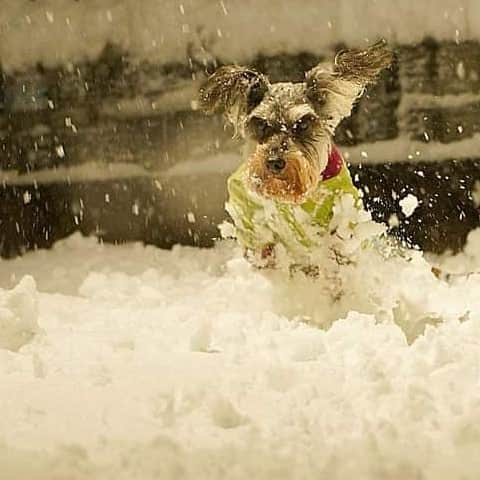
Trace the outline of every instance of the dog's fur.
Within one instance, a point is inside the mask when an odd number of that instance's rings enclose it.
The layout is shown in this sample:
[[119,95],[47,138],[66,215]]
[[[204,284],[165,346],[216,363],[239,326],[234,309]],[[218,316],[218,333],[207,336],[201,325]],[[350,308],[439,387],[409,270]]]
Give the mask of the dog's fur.
[[341,120],[350,115],[353,105],[363,93],[367,85],[374,83],[383,69],[391,66],[393,55],[382,40],[365,50],[349,50],[338,53],[333,64],[320,64],[308,72],[304,83],[279,83],[271,84],[266,76],[252,69],[235,65],[222,67],[210,76],[200,91],[200,107],[208,113],[223,112],[234,128],[237,135],[248,139],[248,180],[250,189],[262,196],[279,201],[298,204],[303,202],[316,187],[326,166],[332,145],[335,129]]

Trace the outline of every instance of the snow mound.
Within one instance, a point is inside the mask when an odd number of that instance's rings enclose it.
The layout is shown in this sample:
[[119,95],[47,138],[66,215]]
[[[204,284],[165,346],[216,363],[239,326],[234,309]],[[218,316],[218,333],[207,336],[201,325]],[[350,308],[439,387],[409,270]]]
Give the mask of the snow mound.
[[16,293],[18,300],[8,303],[8,310],[21,318],[37,318],[34,307],[38,300],[38,320],[43,330],[42,338],[17,352],[0,351],[1,416],[0,469],[10,480],[63,478],[86,479],[245,479],[400,479],[450,480],[479,478],[480,464],[475,454],[480,446],[478,376],[480,360],[480,276],[471,275],[460,282],[447,283],[436,278],[420,252],[388,256],[367,248],[355,263],[343,266],[344,293],[340,300],[332,303],[319,282],[299,273],[289,276],[280,271],[252,269],[233,242],[222,242],[211,250],[177,247],[170,252],[139,245],[105,246],[76,235],[47,252],[34,252],[12,261],[1,261],[0,286],[10,288],[18,282],[17,276],[29,272],[36,278],[40,295],[28,277],[11,291],[2,291],[2,302]]
[[38,319],[38,295],[34,279],[30,276],[25,276],[13,290],[0,290],[0,348],[9,350],[16,351],[29,342],[35,334],[39,332]]

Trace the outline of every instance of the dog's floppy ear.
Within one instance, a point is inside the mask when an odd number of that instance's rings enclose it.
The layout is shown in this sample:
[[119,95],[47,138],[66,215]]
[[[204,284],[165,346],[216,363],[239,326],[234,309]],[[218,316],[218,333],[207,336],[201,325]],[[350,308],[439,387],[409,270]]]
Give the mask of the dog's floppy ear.
[[262,100],[268,89],[269,84],[266,77],[252,69],[234,65],[221,67],[210,76],[200,90],[199,100],[201,109],[208,113],[222,112],[226,114],[227,118],[235,124],[241,116],[247,114],[255,108]]
[[386,42],[381,40],[365,50],[345,50],[338,53],[335,59],[335,69],[343,79],[351,81],[364,86],[375,82],[382,70],[391,66],[393,59],[393,53],[386,46]]
[[387,49],[383,40],[364,50],[346,50],[338,53],[333,66],[326,66],[322,63],[306,73],[306,95],[324,119],[332,134],[339,122],[345,117],[349,116],[355,102],[363,93],[366,86],[376,81],[382,70],[389,67],[393,60],[393,53]]

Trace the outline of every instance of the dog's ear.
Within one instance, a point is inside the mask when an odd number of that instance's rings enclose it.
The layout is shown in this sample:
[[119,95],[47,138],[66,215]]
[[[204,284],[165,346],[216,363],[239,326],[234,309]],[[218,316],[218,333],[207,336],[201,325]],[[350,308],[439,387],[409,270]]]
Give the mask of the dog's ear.
[[219,68],[216,72],[211,75],[200,89],[199,101],[201,109],[208,113],[223,112],[234,124],[243,115],[247,114],[255,108],[262,100],[268,89],[269,84],[267,78],[254,70],[239,66],[232,65]]
[[335,59],[335,69],[343,79],[365,86],[376,81],[379,75],[383,69],[390,67],[393,61],[393,53],[386,46],[386,42],[382,40],[365,50],[345,50],[338,53]]
[[346,50],[338,53],[333,66],[326,66],[322,63],[306,73],[306,96],[324,119],[332,134],[339,122],[345,117],[349,116],[355,102],[363,93],[366,86],[375,82],[382,70],[389,67],[393,60],[393,54],[387,47],[383,40],[364,50]]

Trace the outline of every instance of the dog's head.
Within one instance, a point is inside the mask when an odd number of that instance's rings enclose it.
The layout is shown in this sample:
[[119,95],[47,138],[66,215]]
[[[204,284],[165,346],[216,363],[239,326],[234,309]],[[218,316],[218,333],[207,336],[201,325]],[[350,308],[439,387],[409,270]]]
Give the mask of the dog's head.
[[315,188],[327,163],[335,128],[342,119],[350,115],[354,103],[362,94],[367,85],[375,82],[380,72],[392,63],[392,54],[385,46],[384,42],[380,42],[365,50],[349,50],[341,52],[337,55],[333,64],[320,64],[306,73],[306,81],[299,83],[270,83],[267,77],[251,69],[238,66],[227,66],[219,68],[206,82],[200,91],[200,105],[206,113],[224,112],[228,121],[234,126],[236,134],[252,140],[248,160],[248,186],[260,195],[282,201],[300,203]]

